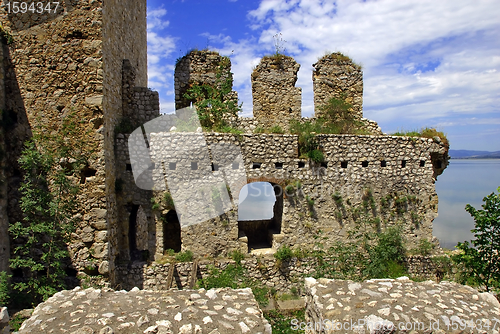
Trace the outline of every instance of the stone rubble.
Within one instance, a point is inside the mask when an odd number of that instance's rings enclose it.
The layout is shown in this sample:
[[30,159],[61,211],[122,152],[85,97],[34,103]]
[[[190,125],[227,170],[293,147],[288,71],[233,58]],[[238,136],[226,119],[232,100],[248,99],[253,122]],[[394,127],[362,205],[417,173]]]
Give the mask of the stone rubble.
[[125,334],[130,333],[159,334],[178,333],[187,334],[250,333],[271,333],[271,327],[260,310],[250,288],[242,289],[181,290],[165,293],[142,290],[135,288],[130,291],[116,291],[107,288],[101,289],[88,288],[84,290],[78,287],[70,291],[66,290],[58,293],[36,307],[30,319],[26,320],[20,329],[18,334],[37,333],[105,334]]
[[411,281],[406,277],[395,279],[374,279],[359,283],[351,281],[323,279],[306,278],[306,323],[312,323],[306,333],[368,333],[372,334],[393,333],[500,333],[500,303],[491,293],[480,293],[475,289],[452,282],[444,281],[439,283],[428,281],[418,283]]
[[10,332],[9,327],[9,315],[8,311],[6,307],[0,307],[0,334],[7,334]]

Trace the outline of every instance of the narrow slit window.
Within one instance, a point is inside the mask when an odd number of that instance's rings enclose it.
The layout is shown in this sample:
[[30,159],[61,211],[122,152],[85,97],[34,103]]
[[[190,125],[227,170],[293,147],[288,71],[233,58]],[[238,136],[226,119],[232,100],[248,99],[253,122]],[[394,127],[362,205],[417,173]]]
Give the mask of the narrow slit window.
[[406,166],[407,161],[406,160],[402,160],[401,164],[401,168],[405,168]]
[[420,167],[425,167],[425,162],[426,161],[422,160],[420,162]]

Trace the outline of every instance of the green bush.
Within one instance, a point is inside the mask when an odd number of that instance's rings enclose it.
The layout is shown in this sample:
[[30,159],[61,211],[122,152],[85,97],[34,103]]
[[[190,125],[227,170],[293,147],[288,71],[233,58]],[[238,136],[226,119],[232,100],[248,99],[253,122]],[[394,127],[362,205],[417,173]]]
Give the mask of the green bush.
[[270,134],[271,133],[279,134],[283,134],[286,132],[278,125],[276,125],[272,127],[269,129]]
[[293,252],[288,246],[284,245],[283,245],[275,252],[274,256],[277,260],[284,261],[290,260],[293,256]]
[[365,242],[364,247],[369,256],[369,259],[363,274],[370,278],[396,278],[406,273],[404,266],[404,261],[406,254],[406,249],[403,240],[401,228],[397,227],[389,227],[386,230],[375,235],[375,242],[372,246],[369,242]]
[[311,151],[310,150],[307,154],[307,157],[311,159],[313,162],[318,163],[319,163],[324,161],[324,153],[319,150],[315,149]]
[[170,210],[175,208],[175,205],[172,197],[170,193],[169,192],[165,192],[163,198],[165,206],[167,210]]
[[411,251],[416,255],[428,256],[431,255],[433,250],[435,247],[435,245],[430,242],[426,239],[420,239],[418,246],[414,249]]
[[[45,300],[58,291],[66,288],[65,277],[66,279],[65,262],[70,259],[67,246],[71,235],[75,230],[74,213],[77,207],[76,199],[80,190],[79,179],[83,168],[88,165],[89,158],[93,155],[88,138],[92,138],[91,130],[85,128],[86,123],[70,113],[62,122],[56,132],[42,126],[33,128],[33,137],[26,143],[18,162],[24,173],[23,182],[19,188],[20,194],[20,208],[23,213],[23,220],[10,224],[9,231],[15,246],[10,262],[10,268],[22,270],[26,274],[24,280],[13,284],[13,289],[23,295],[16,299],[29,300],[33,305]],[[46,124],[40,119],[38,124]]]
[[240,265],[242,260],[245,258],[245,254],[244,254],[239,250],[234,250],[231,254],[231,258],[239,265]]
[[467,203],[465,210],[475,219],[475,228],[471,230],[475,239],[471,241],[470,245],[468,241],[458,243],[456,247],[461,250],[460,254],[452,256],[453,261],[462,266],[463,270],[461,277],[461,281],[484,287],[488,292],[493,288],[500,288],[500,261],[498,261],[498,254],[500,254],[500,187],[497,188],[498,194],[493,193],[483,198],[482,210],[478,210]]
[[190,250],[186,250],[186,251],[176,254],[175,259],[178,262],[191,262],[193,259],[193,254]]
[[8,273],[2,271],[1,273],[0,271],[0,306],[7,306],[9,302],[11,289],[9,281],[10,277],[6,274]]
[[225,269],[221,270],[213,266],[209,266],[209,273],[203,279],[199,280],[197,284],[198,288],[202,288],[207,289],[228,287],[233,289],[250,287],[259,305],[266,306],[269,301],[267,297],[269,290],[265,285],[262,285],[260,281],[250,279],[249,277],[245,275],[245,269],[239,264],[235,265],[229,264]]

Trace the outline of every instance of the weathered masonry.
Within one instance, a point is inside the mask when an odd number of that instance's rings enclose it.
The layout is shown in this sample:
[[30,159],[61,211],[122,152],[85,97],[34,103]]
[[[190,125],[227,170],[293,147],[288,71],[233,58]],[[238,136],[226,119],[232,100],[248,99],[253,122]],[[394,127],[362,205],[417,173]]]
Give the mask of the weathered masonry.
[[[74,214],[78,226],[68,247],[71,257],[67,274],[91,277],[102,275],[114,285],[124,283],[124,274],[134,262],[160,259],[168,249],[192,251],[198,257],[223,256],[234,250],[249,252],[258,247],[278,248],[282,245],[310,248],[320,237],[325,247],[337,240],[343,240],[351,229],[362,223],[379,229],[400,224],[410,245],[432,237],[432,222],[437,214],[437,197],[434,185],[436,177],[446,168],[447,148],[437,139],[384,136],[376,123],[363,118],[362,111],[363,82],[361,68],[338,54],[327,55],[314,65],[313,77],[316,114],[320,115],[320,106],[331,97],[344,98],[353,105],[353,113],[370,135],[317,135],[325,160],[317,164],[300,156],[297,135],[253,133],[256,128],[278,126],[286,131],[290,120],[301,120],[300,99],[301,89],[295,86],[299,65],[290,57],[264,57],[252,74],[254,117],[231,119],[231,124],[244,132],[241,136],[222,133],[186,133],[171,131],[176,121],[187,116],[181,113],[161,116],[163,127],[153,130],[151,136],[164,136],[185,144],[194,136],[202,136],[209,146],[206,151],[186,159],[167,159],[152,167],[182,174],[209,172],[216,176],[224,172],[223,166],[244,171],[247,177],[241,183],[229,185],[233,204],[223,215],[181,229],[178,213],[167,192],[140,189],[135,182],[127,143],[133,130],[160,117],[158,94],[147,88],[146,0],[70,1],[65,2],[57,13],[43,16],[0,13],[3,26],[13,35],[14,43],[7,45],[3,40],[0,51],[0,108],[3,112],[0,133],[0,182],[0,270],[7,270],[10,251],[16,246],[7,237],[8,224],[21,221],[19,186],[23,175],[17,163],[25,141],[32,136],[32,130],[43,124],[56,135],[63,119],[76,116],[89,147],[95,153],[81,172],[78,210]],[[176,107],[181,108],[192,104],[184,95],[192,85],[216,85],[224,78],[232,80],[230,60],[210,51],[193,51],[178,61],[175,73]],[[272,186],[276,200],[271,219],[248,221],[238,218],[238,197],[242,187],[253,182],[267,182]],[[241,161],[227,154],[223,164],[214,160],[220,153],[210,147],[233,147],[241,151]],[[234,91],[229,98],[237,102],[237,95]]]

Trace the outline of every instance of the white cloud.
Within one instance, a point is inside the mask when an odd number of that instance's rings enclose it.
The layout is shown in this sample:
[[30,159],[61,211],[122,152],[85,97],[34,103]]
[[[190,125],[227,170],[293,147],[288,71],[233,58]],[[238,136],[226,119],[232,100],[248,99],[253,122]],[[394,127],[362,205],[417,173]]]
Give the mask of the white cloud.
[[[365,82],[364,108],[367,114],[380,121],[398,119],[404,109],[405,116],[424,121],[430,118],[457,113],[469,113],[475,111],[483,113],[498,113],[499,96],[500,44],[497,37],[500,33],[499,15],[500,7],[495,1],[417,1],[399,1],[395,0],[365,1],[341,0],[337,2],[316,0],[272,1],[261,1],[257,9],[249,13],[254,29],[261,29],[257,49],[273,51],[274,45],[273,36],[279,31],[287,42],[286,49],[301,65],[297,85],[303,89],[303,115],[312,115],[313,101],[311,76],[312,64],[327,51],[341,51],[363,65]],[[248,47],[247,41],[239,42]]]
[[[176,45],[176,38],[169,36],[159,32],[169,26],[169,21],[162,18],[168,13],[163,7],[157,9],[148,9],[148,26],[147,30],[148,46],[148,85],[151,89],[162,91],[166,96],[174,94],[173,85],[173,76],[174,66],[165,61],[174,52]],[[168,102],[164,101],[160,101],[162,112],[168,112],[170,106]]]

